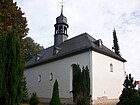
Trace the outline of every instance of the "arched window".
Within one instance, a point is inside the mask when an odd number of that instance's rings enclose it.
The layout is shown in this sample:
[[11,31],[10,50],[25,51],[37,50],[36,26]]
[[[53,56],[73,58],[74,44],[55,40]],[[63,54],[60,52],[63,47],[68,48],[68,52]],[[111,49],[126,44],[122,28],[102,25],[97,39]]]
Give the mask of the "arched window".
[[58,32],[58,27],[56,27],[55,32],[56,35]]
[[64,27],[64,33],[67,34],[67,29],[68,28]]
[[76,64],[72,64],[70,70],[70,92],[72,92],[73,88],[72,83],[73,85],[73,69],[75,65],[76,67]]
[[53,79],[53,73],[50,73],[49,77],[51,78],[49,78],[51,82]]
[[113,65],[114,64],[110,63],[110,72],[113,72]]
[[41,82],[41,75],[38,75],[38,82]]
[[59,32],[63,32],[63,27],[61,25],[59,28]]

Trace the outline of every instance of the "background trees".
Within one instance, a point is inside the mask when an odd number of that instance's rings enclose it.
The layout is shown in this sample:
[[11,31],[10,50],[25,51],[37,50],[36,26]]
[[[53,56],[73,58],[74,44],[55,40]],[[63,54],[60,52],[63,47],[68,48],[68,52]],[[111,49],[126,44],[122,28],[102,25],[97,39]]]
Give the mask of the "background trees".
[[24,40],[24,38],[27,34],[29,30],[29,28],[27,28],[27,21],[25,16],[24,18],[24,13],[22,12],[20,7],[18,7],[16,2],[14,3],[13,4],[13,0],[1,0],[0,3],[0,33],[9,31],[14,29],[16,33],[20,38],[24,45],[25,46],[22,46],[24,50],[25,57],[25,61],[27,61],[33,57],[34,55],[34,54],[43,49],[43,47],[36,43],[34,43],[34,40],[32,38],[28,37],[27,36]]
[[0,0],[0,33],[5,31],[9,31],[14,29],[17,34],[20,38],[20,39],[24,38],[27,34],[29,29],[27,27],[27,21],[25,17],[24,18],[24,13],[22,12],[20,7],[18,7],[16,2],[14,3],[13,4],[13,0]]
[[38,45],[40,44],[35,43],[33,39],[31,37],[27,37],[23,40],[24,44],[24,49],[25,61],[27,61],[31,59],[35,54],[44,49],[43,46]]
[[87,66],[82,68],[82,71],[79,65],[74,64],[73,67],[73,92],[72,90],[73,94],[73,97],[74,101],[76,104],[77,105],[90,105],[90,81],[89,70]]
[[120,99],[119,103],[116,105],[139,105],[140,103],[140,92],[135,89],[136,85],[136,83],[133,78],[132,76],[131,78],[131,74],[130,74],[126,76],[123,86],[124,86],[122,93],[119,99]]

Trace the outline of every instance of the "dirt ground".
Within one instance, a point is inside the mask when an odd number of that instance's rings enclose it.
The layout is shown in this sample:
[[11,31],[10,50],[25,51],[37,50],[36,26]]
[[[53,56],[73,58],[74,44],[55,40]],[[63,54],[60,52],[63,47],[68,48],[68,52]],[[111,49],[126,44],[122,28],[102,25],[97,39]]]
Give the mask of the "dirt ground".
[[[38,104],[41,105],[48,105],[50,104],[40,103]],[[30,105],[28,104],[20,104],[23,105]]]

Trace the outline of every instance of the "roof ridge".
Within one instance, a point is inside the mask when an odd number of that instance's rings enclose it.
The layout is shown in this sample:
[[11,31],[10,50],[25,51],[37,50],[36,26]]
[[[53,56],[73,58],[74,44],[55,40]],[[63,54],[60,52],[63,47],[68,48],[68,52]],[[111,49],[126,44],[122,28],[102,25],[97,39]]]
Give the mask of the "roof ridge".
[[[97,41],[97,40],[87,33],[86,34],[88,39],[91,45],[92,45],[92,43],[90,39],[91,38],[96,41]],[[89,37],[90,37],[90,38],[89,39]]]
[[89,37],[93,39],[95,39],[88,34],[89,33],[84,33],[86,36],[88,40],[88,44],[89,42],[90,47],[92,47],[92,43],[90,39],[89,38]]
[[85,33],[80,34],[71,38],[66,40],[62,43],[60,45],[65,43],[66,42],[70,41],[76,38],[86,34],[86,35],[90,35],[89,34],[85,32]]

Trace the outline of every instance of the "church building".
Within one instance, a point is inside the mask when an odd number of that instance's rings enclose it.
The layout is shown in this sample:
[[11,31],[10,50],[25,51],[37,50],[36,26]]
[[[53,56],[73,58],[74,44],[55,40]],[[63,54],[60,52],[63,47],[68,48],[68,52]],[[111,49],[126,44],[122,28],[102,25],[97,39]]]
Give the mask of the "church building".
[[57,79],[58,80],[59,88],[59,95],[62,103],[72,103],[73,101],[72,96],[73,98],[72,89],[72,74],[73,76],[72,68],[73,70],[72,65],[75,64],[79,64],[81,68],[84,66],[88,66],[90,74],[90,82],[91,100],[93,104],[92,105],[96,103],[107,102],[113,102],[113,101],[117,102],[123,88],[123,84],[125,76],[125,67],[124,62],[125,64],[126,60],[120,56],[116,54],[111,50],[104,45],[101,39],[96,39],[91,36],[87,33],[83,33],[70,39],[68,39],[68,35],[67,31],[69,27],[68,22],[67,24],[67,19],[63,14],[63,6],[59,17],[56,18],[56,23],[54,26],[55,30],[54,37],[54,45],[49,47],[38,53],[31,59],[25,65],[26,69],[24,73],[26,78],[28,91],[30,96],[33,92],[36,92],[41,102],[49,102],[52,96],[53,88],[54,81]]

